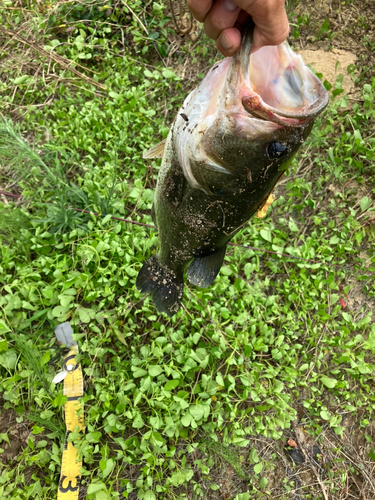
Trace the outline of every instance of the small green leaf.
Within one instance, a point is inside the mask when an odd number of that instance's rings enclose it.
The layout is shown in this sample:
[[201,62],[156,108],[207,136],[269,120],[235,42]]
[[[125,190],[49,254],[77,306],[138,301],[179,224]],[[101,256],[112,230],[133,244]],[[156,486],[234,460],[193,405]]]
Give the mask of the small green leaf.
[[172,79],[176,77],[175,73],[171,70],[167,68],[162,71],[162,73],[163,77],[168,79]]
[[340,298],[339,295],[335,294],[332,293],[330,299],[330,301],[331,305],[332,305],[338,302],[339,298]]
[[202,419],[204,415],[204,410],[202,406],[203,405],[191,405],[189,408],[189,412],[192,417],[197,421],[198,421]]
[[50,351],[46,351],[41,358],[41,364],[44,365],[50,361],[50,355],[51,357]]
[[330,245],[335,245],[341,242],[340,238],[338,236],[332,236],[329,241]]
[[179,486],[185,483],[191,479],[194,473],[193,470],[189,469],[179,469],[177,472],[173,473],[169,479],[170,483],[175,486]]
[[156,500],[156,496],[154,492],[152,490],[148,490],[144,492],[143,495],[142,499],[145,500]]
[[257,450],[253,447],[250,452],[249,456],[249,460],[251,464],[255,464],[259,462],[259,458],[257,452]]
[[218,385],[224,388],[225,386],[224,380],[221,373],[219,372],[216,376],[215,380]]
[[32,434],[37,435],[44,431],[45,429],[44,427],[40,427],[35,424],[32,429]]
[[140,413],[137,413],[133,421],[132,427],[138,429],[142,428],[145,424]]
[[101,490],[106,490],[106,487],[104,483],[99,482],[99,483],[90,484],[88,487],[87,492],[87,494],[92,494],[97,492]]
[[[104,459],[100,461],[100,467],[102,470],[103,478],[107,477],[112,471],[113,470],[115,466],[115,461],[112,459],[110,459],[106,460]],[[103,463],[101,462],[104,462],[104,465]]]
[[51,410],[46,409],[40,413],[40,417],[44,420],[48,420],[54,417],[55,416],[55,412]]
[[8,349],[8,343],[6,339],[0,339],[0,352],[7,351]]
[[272,242],[272,235],[270,230],[268,230],[262,229],[261,231],[260,229],[260,234],[263,239],[269,242]]
[[15,351],[11,349],[2,354],[0,354],[0,364],[4,367],[9,370],[13,370],[15,368],[17,361],[17,355]]
[[0,443],[4,441],[6,442],[10,445],[11,444],[10,441],[9,437],[7,433],[0,433]]
[[0,320],[0,334],[3,333],[9,332],[10,330],[7,326],[4,321]]
[[95,496],[95,500],[110,500],[107,492],[102,490],[100,491],[98,491]]
[[57,306],[53,308],[52,312],[52,316],[56,318],[60,318],[62,316],[66,316],[70,309],[69,307],[60,305],[62,306]]
[[95,311],[92,310],[81,306],[77,308],[77,309],[80,321],[83,323],[89,323],[95,316]]
[[321,412],[320,410],[320,415],[323,420],[328,420],[326,421],[330,420],[331,416],[331,415],[328,411],[324,410],[322,410]]
[[155,417],[150,417],[149,421],[151,426],[156,429],[159,429],[162,423],[160,418],[157,414]]
[[217,491],[219,488],[220,490],[220,486],[216,484],[211,484],[210,487],[210,489],[214,490],[212,491]]
[[40,442],[39,440],[37,444],[36,445],[37,450],[38,448],[42,448],[46,446],[47,446],[48,442],[45,440],[41,440]]
[[332,85],[326,80],[324,80],[323,84],[327,91],[331,90],[332,89]]
[[75,298],[71,296],[61,295],[59,297],[61,306],[64,308],[68,308],[67,307],[74,299]]
[[192,417],[189,413],[185,413],[185,414],[181,419],[181,423],[186,427],[188,427],[190,425],[192,418]]
[[263,467],[263,463],[261,462],[260,462],[255,465],[254,466],[254,471],[257,475],[258,474],[262,471]]
[[322,376],[321,379],[321,381],[326,387],[331,389],[335,387],[338,381],[335,379],[324,376]]
[[151,377],[156,377],[162,373],[163,371],[162,367],[161,367],[158,365],[150,365],[148,372]]
[[13,83],[16,85],[22,84],[23,83],[30,78],[28,75],[23,75],[19,77],[15,79],[14,79]]
[[262,477],[259,483],[259,487],[262,489],[266,487],[268,483],[268,479],[266,477]]
[[133,372],[134,379],[135,378],[139,378],[144,376],[147,375],[147,371],[143,369],[139,368],[137,369]]
[[370,198],[366,196],[362,198],[360,202],[360,207],[362,212],[366,211],[371,206],[372,202]]
[[225,276],[228,276],[232,275],[232,271],[228,266],[224,265],[223,265],[220,272]]
[[233,499],[236,500],[250,500],[250,498],[251,498],[249,493],[247,492],[239,494]]
[[105,216],[102,221],[102,225],[105,225],[106,224],[111,220],[112,216],[113,215],[109,214]]
[[100,440],[101,434],[102,436],[101,432],[97,431],[95,432],[91,432],[87,433],[85,437],[86,441],[90,442],[91,443],[98,443]]
[[351,315],[345,312],[342,312],[342,315],[345,321],[347,322],[351,322],[352,320],[352,319]]
[[173,379],[175,380],[170,380],[165,384],[164,389],[164,390],[169,391],[171,391],[177,387],[180,381],[179,379]]
[[299,232],[299,229],[295,222],[291,219],[290,219],[288,224],[291,231],[295,232]]

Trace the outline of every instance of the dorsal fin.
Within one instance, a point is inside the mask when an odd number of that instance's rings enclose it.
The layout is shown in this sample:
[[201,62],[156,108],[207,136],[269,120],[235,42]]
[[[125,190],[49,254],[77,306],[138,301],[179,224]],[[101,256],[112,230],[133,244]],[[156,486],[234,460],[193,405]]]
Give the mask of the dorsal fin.
[[163,158],[164,151],[165,147],[166,139],[165,139],[160,142],[152,147],[150,149],[143,153],[143,158],[146,159],[159,158]]

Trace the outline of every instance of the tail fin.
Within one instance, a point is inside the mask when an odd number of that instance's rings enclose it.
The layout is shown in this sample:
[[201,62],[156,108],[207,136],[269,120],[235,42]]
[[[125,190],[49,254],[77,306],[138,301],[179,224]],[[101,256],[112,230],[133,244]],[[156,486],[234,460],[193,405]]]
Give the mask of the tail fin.
[[157,255],[154,255],[145,262],[137,277],[136,285],[139,290],[144,293],[151,293],[156,309],[160,312],[164,312],[170,317],[174,315],[178,310],[180,306],[182,297],[184,284],[183,279],[183,274],[177,276],[175,272],[159,262]]

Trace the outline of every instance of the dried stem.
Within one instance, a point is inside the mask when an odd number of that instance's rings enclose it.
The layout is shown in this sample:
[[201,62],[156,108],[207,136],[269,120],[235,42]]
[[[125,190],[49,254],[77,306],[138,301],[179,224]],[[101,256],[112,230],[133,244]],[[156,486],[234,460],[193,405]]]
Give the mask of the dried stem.
[[78,63],[72,61],[62,56],[55,54],[52,52],[47,51],[38,45],[28,40],[15,31],[0,26],[0,32],[13,37],[17,38],[18,40],[32,48],[41,54],[51,59],[62,66],[66,69],[72,72],[92,85],[106,91],[107,90],[106,86],[97,82],[96,81],[75,69],[72,65],[76,65],[84,69],[93,73],[93,71],[86,68]]

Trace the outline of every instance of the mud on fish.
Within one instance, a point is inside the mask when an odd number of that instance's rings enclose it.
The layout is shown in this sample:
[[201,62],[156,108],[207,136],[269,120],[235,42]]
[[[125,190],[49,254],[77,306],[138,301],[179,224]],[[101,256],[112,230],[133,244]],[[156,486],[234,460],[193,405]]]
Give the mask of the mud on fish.
[[187,97],[177,115],[166,140],[154,147],[143,156],[147,158],[163,157],[152,209],[152,217],[159,234],[159,252],[146,261],[138,275],[136,284],[139,290],[151,294],[157,310],[171,316],[179,309],[183,295],[184,273],[190,283],[202,288],[212,285],[222,265],[228,242],[253,215],[264,206],[275,185],[310,132],[315,118],[328,104],[328,95],[323,85],[304,63],[301,57],[293,53],[287,42],[279,46],[266,46],[251,55],[252,29],[248,28],[243,38],[240,50],[231,58],[226,58],[213,66],[199,86]]

